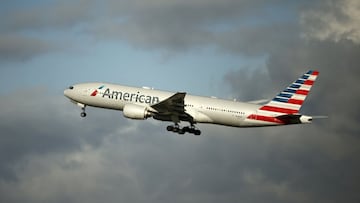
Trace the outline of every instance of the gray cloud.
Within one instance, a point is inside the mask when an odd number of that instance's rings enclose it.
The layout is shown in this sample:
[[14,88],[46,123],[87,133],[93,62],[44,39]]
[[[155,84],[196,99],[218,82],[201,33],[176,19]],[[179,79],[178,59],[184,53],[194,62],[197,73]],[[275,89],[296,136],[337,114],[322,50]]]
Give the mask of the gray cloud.
[[[88,116],[85,120],[78,117],[79,110],[64,98],[51,95],[42,90],[29,89],[23,92],[18,92],[1,98],[1,152],[0,201],[13,202],[23,201],[32,202],[61,202],[65,201],[78,202],[96,202],[103,200],[110,202],[169,202],[232,202],[236,201],[253,202],[317,202],[321,201],[336,202],[343,200],[354,203],[358,200],[357,191],[359,184],[356,174],[360,166],[356,155],[359,151],[359,139],[348,132],[335,131],[320,123],[307,126],[293,126],[277,128],[243,129],[200,125],[206,136],[177,136],[164,131],[165,123],[146,121],[133,121],[124,119],[120,112],[88,108]],[[21,98],[28,98],[23,103]]]
[[[351,168],[359,168],[359,160],[354,154],[359,153],[359,137],[360,129],[358,125],[360,116],[357,104],[360,98],[355,89],[360,77],[360,72],[358,72],[360,48],[356,39],[356,31],[349,35],[345,32],[334,30],[325,29],[314,16],[305,16],[310,12],[317,13],[314,7],[300,11],[302,17],[306,19],[306,23],[302,20],[301,28],[283,24],[279,30],[286,30],[286,33],[269,29],[264,35],[259,35],[260,41],[258,50],[265,49],[269,56],[266,69],[269,75],[264,75],[261,71],[254,75],[250,74],[255,67],[230,73],[224,78],[232,87],[234,93],[245,99],[251,98],[255,95],[249,87],[254,87],[254,91],[264,94],[270,90],[275,94],[274,88],[279,91],[309,68],[320,70],[320,76],[303,108],[303,113],[311,113],[315,115],[321,115],[325,114],[331,116],[325,121],[315,122],[316,128],[309,131],[301,127],[289,130],[288,134],[295,134],[299,136],[307,136],[297,139],[298,144],[285,143],[285,146],[293,146],[283,152],[297,156],[289,159],[282,154],[280,159],[275,159],[277,166],[291,167],[282,174],[286,181],[279,188],[292,197],[298,196],[298,201],[343,201],[340,199],[347,199],[347,201],[356,202],[359,198],[354,189],[360,186],[354,181],[359,179]],[[333,4],[319,4],[317,8],[320,12],[331,11],[330,14],[343,12],[344,6]],[[347,18],[349,22],[345,23],[344,28],[339,27],[340,30],[349,29],[356,29],[354,25],[359,23],[356,12],[349,12]],[[270,41],[261,44],[261,39],[277,34],[288,40]],[[334,185],[328,184],[329,178],[333,182],[340,183],[343,190]],[[297,151],[301,145],[308,153]],[[274,144],[284,143],[279,139],[274,139]],[[270,174],[269,178],[277,178],[279,174]],[[340,21],[327,21],[328,24],[337,23]],[[249,52],[239,47],[239,52]],[[265,179],[261,174],[257,178],[261,180]],[[284,160],[291,161],[282,166]],[[313,26],[310,31],[305,26]],[[307,37],[303,38],[303,33],[307,33]],[[332,166],[322,168],[327,164]],[[259,32],[264,28],[258,27]],[[270,166],[266,169],[272,171]],[[294,35],[297,31],[300,35]],[[245,79],[241,79],[245,76],[249,76]]]
[[[72,151],[78,148],[84,143],[94,146],[101,144],[102,138],[93,133],[97,131],[96,126],[88,126],[71,113],[70,106],[64,104],[66,100],[61,97],[52,97],[43,89],[39,88],[13,92],[11,95],[1,96],[1,108],[0,113],[1,119],[0,128],[2,132],[1,141],[1,152],[0,159],[2,164],[0,170],[7,170],[9,165],[13,164],[25,157],[29,155],[37,155],[50,153],[61,153],[67,151]],[[85,125],[83,130],[78,131],[73,127]],[[74,117],[75,122],[65,119],[68,116]],[[105,124],[103,131],[109,126]],[[0,175],[0,179],[8,177]],[[110,126],[115,123],[109,123]],[[58,108],[62,105],[61,110]]]
[[[253,26],[246,24],[254,18],[251,13],[257,13],[257,19],[277,20],[273,18],[270,7],[275,5],[287,7],[288,5],[278,1],[271,2],[271,4],[266,1],[238,1],[228,0],[220,2],[211,0],[209,1],[199,0],[190,2],[184,1],[152,1],[150,2],[141,0],[139,1],[115,1],[111,2],[111,10],[112,17],[117,16],[116,21],[112,20],[105,23],[101,22],[89,30],[99,37],[112,38],[124,40],[140,48],[165,49],[168,51],[185,51],[190,48],[201,46],[215,45],[221,47],[225,44],[234,48],[243,38],[238,36],[245,35],[254,39],[258,33],[251,32]],[[238,38],[233,38],[236,34]],[[230,41],[233,39],[240,39],[236,40]],[[253,48],[257,48],[256,44]]]
[[336,1],[330,0],[320,2],[323,3],[314,7],[302,13],[301,17],[301,21],[303,25],[304,29],[303,35],[307,38],[312,39],[325,40],[329,40],[337,42],[341,40],[350,40],[358,44],[360,41],[360,31],[359,27],[360,15],[360,5],[359,1],[354,0]]
[[30,6],[9,11],[3,14],[7,17],[1,20],[1,25],[5,28],[1,32],[5,33],[12,32],[20,32],[25,30],[36,31],[41,31],[51,29],[57,30],[60,29],[67,29],[77,25],[78,24],[83,23],[95,18],[93,12],[95,1],[74,0],[76,1],[49,2],[41,5]]
[[245,67],[238,70],[227,73],[224,77],[224,79],[227,83],[233,90],[236,95],[236,98],[240,98],[243,101],[247,101],[265,99],[271,99],[273,95],[268,94],[273,91],[272,86],[268,85],[271,81],[269,80],[269,76],[267,72],[262,68]]
[[[67,32],[68,33],[77,26],[88,22],[96,17],[95,15],[91,15],[93,2],[80,0],[78,1],[49,3],[41,6],[29,6],[25,8],[20,8],[7,11],[2,13],[2,17],[0,21],[0,25],[2,29],[0,29],[0,60],[14,62],[27,60],[40,55],[57,51],[67,50],[75,44],[71,40],[65,41],[63,39],[59,40],[58,37],[53,37],[51,33]],[[37,32],[37,36],[42,35],[42,37],[34,37]]]
[[[221,3],[213,1],[206,2],[198,0],[190,2],[176,1],[156,1],[152,3],[141,1],[122,2],[123,8],[116,1],[110,2],[113,9],[104,18],[118,17],[102,29],[101,20],[87,28],[99,36],[113,35],[140,47],[163,48],[171,50],[185,49],[206,44],[216,44],[221,51],[254,56],[267,56],[266,67],[242,67],[227,74],[224,79],[240,99],[261,99],[282,89],[310,67],[321,70],[320,76],[303,109],[304,113],[330,115],[329,119],[315,122],[311,125],[253,129],[241,129],[215,126],[199,125],[206,136],[178,136],[165,132],[165,123],[146,121],[134,121],[123,119],[120,112],[88,109],[89,116],[85,119],[78,117],[79,110],[60,95],[54,96],[44,90],[27,89],[8,95],[1,95],[0,101],[0,151],[0,202],[97,202],[101,201],[114,202],[259,202],[358,202],[360,160],[358,156],[360,150],[358,122],[360,118],[358,104],[359,98],[356,89],[360,76],[358,68],[360,49],[355,40],[343,39],[338,40],[301,37],[302,25],[276,22],[274,27],[260,23],[240,29],[237,18],[247,16],[257,10],[258,6],[269,6],[262,1],[226,1]],[[52,25],[43,22],[36,25],[26,26],[29,22],[15,26],[17,30],[27,30],[34,26],[43,29]],[[232,20],[230,28],[226,26],[214,33],[210,28]],[[72,27],[75,17],[59,23],[60,27]],[[180,35],[172,23],[181,24],[188,35]],[[129,28],[125,31],[115,28],[108,30],[115,24]],[[311,25],[312,18],[308,18],[306,24]],[[300,13],[308,11],[306,6]]]
[[19,60],[21,61],[29,59],[40,54],[42,54],[58,49],[57,45],[55,45],[49,42],[31,37],[16,35],[11,36],[9,35],[0,35],[0,60],[5,61],[15,61]]
[[[239,51],[238,45],[246,45],[243,50],[248,49],[248,53],[255,54],[260,51],[263,55],[265,50],[259,50],[258,43],[268,43],[268,39],[280,41],[278,35],[271,36],[260,42],[258,36],[270,29],[277,29],[277,27],[269,26],[263,30],[254,29],[257,23],[271,22],[284,21],[275,18],[273,13],[280,8],[288,8],[292,6],[281,1],[270,2],[261,0],[255,1],[240,1],[228,0],[220,2],[212,0],[208,1],[198,0],[190,2],[177,0],[173,1],[147,1],[143,0],[135,1],[94,1],[66,1],[49,3],[41,6],[15,9],[5,14],[0,23],[2,35],[13,35],[24,36],[24,32],[31,32],[40,33],[45,31],[70,33],[75,29],[77,34],[82,34],[90,36],[96,39],[107,40],[121,40],[140,48],[165,50],[169,52],[185,51],[194,47],[207,46],[214,46],[221,47],[231,51]],[[11,54],[13,60],[22,59],[24,55],[34,56],[45,53],[19,40],[18,44],[10,43],[6,46],[2,45],[1,50],[18,50],[11,53],[3,51],[2,59]],[[74,40],[70,39],[66,42],[59,41],[54,39],[52,43],[73,46],[77,38],[74,35]],[[50,44],[42,39],[36,39],[37,44]],[[24,50],[15,49],[20,45],[29,48]],[[0,35],[0,40],[6,41],[9,40]],[[264,19],[264,22],[258,22],[258,19]],[[58,49],[48,49],[45,51],[53,51]],[[248,45],[251,40],[254,45]]]

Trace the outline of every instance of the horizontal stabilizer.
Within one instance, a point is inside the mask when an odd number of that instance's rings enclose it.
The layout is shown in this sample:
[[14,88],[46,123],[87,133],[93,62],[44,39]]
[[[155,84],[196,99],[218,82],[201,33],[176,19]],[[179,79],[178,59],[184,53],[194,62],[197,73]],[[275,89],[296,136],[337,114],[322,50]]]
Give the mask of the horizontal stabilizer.
[[275,117],[278,119],[282,121],[283,123],[288,124],[295,124],[306,123],[310,123],[315,119],[320,119],[329,118],[326,116],[309,116],[297,114],[285,114],[287,115],[282,115]]
[[264,104],[269,102],[271,100],[269,99],[263,99],[259,100],[249,101],[246,103],[257,104]]
[[298,114],[288,114],[284,115],[278,116],[276,118],[282,121],[283,123],[288,124],[297,124],[301,123],[301,120],[300,119],[302,115]]

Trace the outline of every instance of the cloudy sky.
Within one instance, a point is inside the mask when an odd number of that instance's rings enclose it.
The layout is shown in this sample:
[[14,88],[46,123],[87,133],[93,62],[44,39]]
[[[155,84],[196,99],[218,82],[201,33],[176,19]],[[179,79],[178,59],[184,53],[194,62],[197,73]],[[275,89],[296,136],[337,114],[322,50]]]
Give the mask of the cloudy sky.
[[[360,202],[360,106],[359,84],[360,76],[360,3],[356,0],[287,0],[188,0],[15,0],[1,2],[0,16],[0,202],[101,202],[232,202]],[[330,119],[317,121],[311,125],[245,129],[206,125],[199,125],[205,136],[179,136],[164,131],[167,124],[151,120],[137,121],[124,119],[121,112],[89,108],[86,120],[79,117],[80,110],[63,96],[63,89],[74,83],[93,81],[103,81],[138,86],[147,86],[174,91],[184,91],[198,95],[216,96],[228,99],[236,98],[244,101],[269,98],[310,68],[320,70],[320,76],[302,110],[305,114],[328,115]]]

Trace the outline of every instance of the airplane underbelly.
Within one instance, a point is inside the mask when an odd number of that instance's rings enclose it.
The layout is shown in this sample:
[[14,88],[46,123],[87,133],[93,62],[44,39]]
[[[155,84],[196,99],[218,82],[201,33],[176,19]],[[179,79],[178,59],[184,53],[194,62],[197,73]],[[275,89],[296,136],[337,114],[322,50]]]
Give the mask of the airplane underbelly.
[[224,123],[221,124],[226,125],[237,127],[241,126],[244,120],[244,117],[237,115],[231,114],[233,115],[227,115],[223,120]]
[[211,122],[210,123],[218,124],[228,126],[240,127],[244,121],[245,117],[244,117],[240,115],[232,114],[228,113],[224,113],[220,112],[222,113],[214,113],[211,115],[208,116],[211,118]]
[[280,125],[282,124],[279,120],[274,117],[277,115],[267,115],[259,114],[258,110],[257,112],[256,110],[254,113],[247,115],[243,122],[242,126],[245,127],[252,127],[271,126]]
[[113,100],[105,99],[101,97],[88,97],[87,95],[86,99],[86,103],[85,101],[84,103],[90,106],[105,108],[118,110],[122,110],[124,106],[124,103],[117,100]]

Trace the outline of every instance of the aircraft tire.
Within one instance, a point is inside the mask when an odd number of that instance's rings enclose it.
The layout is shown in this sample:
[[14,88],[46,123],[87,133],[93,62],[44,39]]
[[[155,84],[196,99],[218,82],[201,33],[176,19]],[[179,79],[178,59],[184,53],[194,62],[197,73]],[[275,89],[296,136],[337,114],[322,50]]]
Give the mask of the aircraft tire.
[[182,135],[185,134],[186,131],[183,129],[179,129],[178,134]]
[[83,112],[79,115],[82,117],[86,117],[86,113],[84,112]]
[[200,130],[196,130],[195,129],[194,134],[197,136],[201,135],[201,131]]
[[189,133],[194,134],[195,134],[195,130],[196,131],[194,128],[190,128],[189,131]]
[[168,127],[167,125],[167,131],[174,131],[174,126],[169,125]]
[[190,128],[188,127],[184,127],[182,130],[185,132],[190,132]]
[[172,131],[175,132],[175,133],[180,131],[181,130],[177,127],[174,127]]

